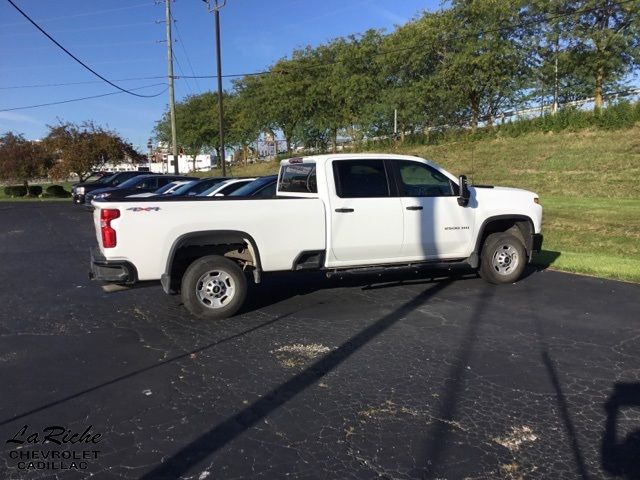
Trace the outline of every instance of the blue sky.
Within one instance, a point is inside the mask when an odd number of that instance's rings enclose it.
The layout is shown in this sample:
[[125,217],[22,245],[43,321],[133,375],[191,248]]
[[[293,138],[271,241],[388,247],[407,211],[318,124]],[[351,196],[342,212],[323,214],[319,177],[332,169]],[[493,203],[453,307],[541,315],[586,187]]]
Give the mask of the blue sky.
[[[374,28],[389,31],[421,12],[439,8],[440,0],[341,0],[271,0],[229,0],[221,15],[224,74],[260,71],[295,48],[322,43],[333,38]],[[152,0],[14,0],[20,7],[69,50],[105,77],[114,80],[134,77],[166,75],[166,44],[157,42],[165,37],[164,24],[155,22],[164,19],[164,2],[157,4]],[[68,57],[30,24],[5,0],[0,0],[0,109],[44,103],[112,92],[114,88],[102,82]],[[155,122],[160,117],[168,102],[167,94],[147,99],[120,94],[80,102],[0,113],[0,132],[11,130],[35,139],[45,135],[47,125],[61,119],[76,122],[92,120],[115,129],[143,151]],[[177,0],[171,5],[177,25],[174,30],[176,63],[173,73],[188,75],[210,75],[215,73],[213,15],[207,12],[202,0]],[[215,79],[177,80],[176,100],[188,94],[215,89]],[[116,81],[125,88],[134,88],[164,82],[160,80]],[[36,88],[5,88],[26,85],[93,81],[87,84]],[[151,94],[161,91],[164,87],[158,85],[137,91]]]

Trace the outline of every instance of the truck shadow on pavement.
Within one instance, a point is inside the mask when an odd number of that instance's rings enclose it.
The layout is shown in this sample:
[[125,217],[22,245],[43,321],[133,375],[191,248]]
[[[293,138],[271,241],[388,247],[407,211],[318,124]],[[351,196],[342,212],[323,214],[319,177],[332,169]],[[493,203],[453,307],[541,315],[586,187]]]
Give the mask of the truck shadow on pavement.
[[[349,279],[346,283],[336,284],[337,280],[327,280],[324,275],[310,274],[308,279],[311,283],[307,286],[305,282],[296,282],[294,289],[290,284],[284,288],[278,280],[286,280],[284,274],[281,279],[275,278],[257,293],[257,300],[250,302],[250,307],[243,310],[240,315],[297,295],[304,295],[320,288],[326,288],[364,286],[363,288],[380,288],[392,287],[400,284],[433,283],[433,279],[418,278],[405,281],[400,280],[394,283],[381,283],[385,281],[393,281],[393,276],[385,275],[384,280],[378,277],[365,276]],[[270,326],[295,314],[295,312],[289,312],[234,334],[192,350],[172,357],[143,368],[124,374],[107,381],[13,416],[5,419],[0,419],[0,427],[29,416],[73,400],[82,396],[136,376],[190,357],[192,355],[200,353],[220,345],[237,339],[261,329]],[[237,318],[227,319],[237,324]]]
[[353,336],[341,345],[237,413],[220,422],[210,430],[189,443],[161,464],[140,478],[147,480],[162,478],[179,478],[208,457],[218,451],[279,408],[315,384],[349,358],[357,351],[450,285],[451,279],[432,283],[433,284],[392,312],[382,317]]
[[601,446],[601,463],[603,470],[613,475],[632,480],[640,480],[640,426],[626,435],[624,439],[619,439],[618,422],[621,410],[634,408],[640,413],[640,383],[616,383],[610,396],[604,405],[607,416]]
[[[247,313],[267,307],[297,296],[302,296],[322,290],[341,288],[360,288],[364,290],[373,290],[412,285],[428,285],[438,281],[446,280],[450,281],[477,278],[477,273],[469,268],[457,268],[453,271],[438,269],[415,272],[400,272],[376,274],[360,274],[354,275],[326,277],[323,272],[294,273],[281,273],[264,276],[261,284],[257,285],[249,283],[251,289],[244,307],[240,310],[239,315]],[[537,271],[533,268],[531,273]]]

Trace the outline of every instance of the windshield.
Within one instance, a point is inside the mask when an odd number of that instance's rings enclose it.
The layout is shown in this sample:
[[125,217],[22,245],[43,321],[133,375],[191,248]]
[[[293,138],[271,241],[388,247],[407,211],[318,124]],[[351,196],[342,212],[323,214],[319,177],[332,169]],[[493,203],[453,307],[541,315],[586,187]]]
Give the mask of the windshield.
[[124,188],[130,188],[134,187],[145,180],[147,176],[142,175],[140,176],[135,176],[119,184],[119,187]]
[[216,178],[205,180],[195,181],[188,183],[172,192],[173,195],[183,195],[187,194],[192,195],[197,195],[227,179],[223,178]]
[[170,193],[173,195],[181,195],[187,192],[191,187],[197,183],[197,181],[190,181],[178,188],[172,192]]
[[173,182],[171,182],[160,188],[153,193],[157,194],[161,194],[164,193],[169,190],[175,187],[181,182],[175,181]]
[[230,196],[249,196],[261,188],[268,184],[277,180],[277,176],[270,176],[268,177],[264,177],[251,182],[245,185],[231,193]]
[[103,184],[110,184],[117,176],[117,174],[112,174],[100,180],[98,183]]
[[104,180],[112,176],[113,175],[106,175],[102,173],[96,173],[98,174],[93,174],[84,180],[85,183],[103,183]]

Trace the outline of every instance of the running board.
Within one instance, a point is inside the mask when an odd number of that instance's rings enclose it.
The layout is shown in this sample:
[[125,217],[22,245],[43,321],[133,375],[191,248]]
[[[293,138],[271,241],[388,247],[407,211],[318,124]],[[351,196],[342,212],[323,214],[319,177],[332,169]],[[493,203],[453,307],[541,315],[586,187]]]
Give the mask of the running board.
[[361,267],[338,269],[328,269],[325,273],[326,277],[329,278],[336,276],[365,275],[371,275],[387,273],[407,271],[417,272],[426,270],[441,269],[451,270],[459,267],[474,268],[469,259],[463,259],[459,260],[442,262],[444,261],[425,262],[399,265],[382,265],[371,267]]

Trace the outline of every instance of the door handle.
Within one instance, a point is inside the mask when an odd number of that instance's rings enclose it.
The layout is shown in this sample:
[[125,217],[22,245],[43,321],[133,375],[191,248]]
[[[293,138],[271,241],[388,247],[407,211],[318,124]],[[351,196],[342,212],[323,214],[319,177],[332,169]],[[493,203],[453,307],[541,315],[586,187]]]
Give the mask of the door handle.
[[410,206],[406,207],[406,210],[423,210],[423,207],[421,206]]
[[335,209],[335,212],[342,213],[349,213],[354,212],[354,209],[350,208],[339,208]]

